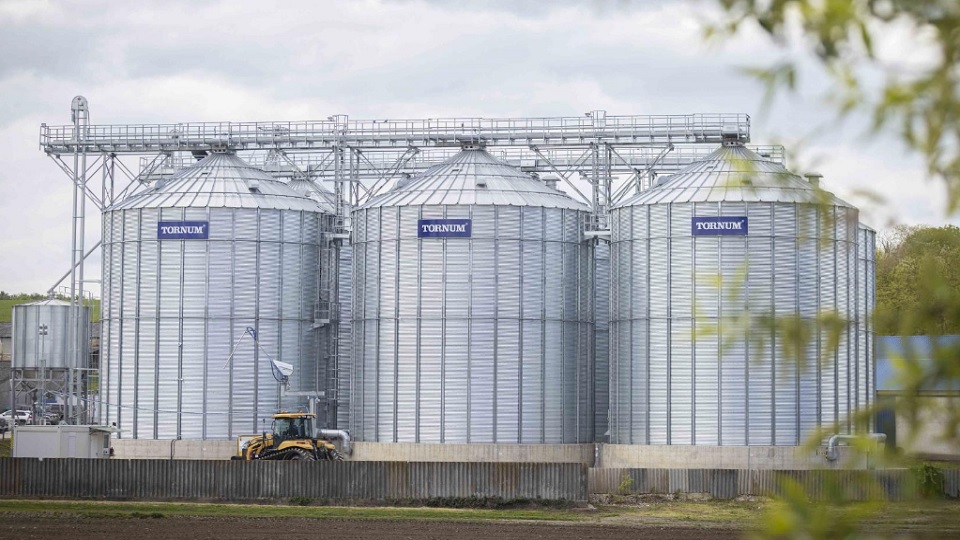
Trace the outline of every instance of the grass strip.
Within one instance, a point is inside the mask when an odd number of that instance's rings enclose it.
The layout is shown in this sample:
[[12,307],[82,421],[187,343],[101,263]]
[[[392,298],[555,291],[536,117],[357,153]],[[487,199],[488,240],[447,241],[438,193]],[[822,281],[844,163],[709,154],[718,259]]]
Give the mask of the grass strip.
[[[685,501],[670,501],[642,503],[632,506],[619,508],[619,513],[625,516],[658,518],[667,521],[723,523],[736,524],[743,523],[754,519],[768,508],[769,502],[749,502],[714,500],[701,502]],[[609,507],[602,507],[603,511],[608,511]]]
[[178,516],[207,517],[261,517],[265,518],[288,517],[324,519],[338,518],[351,519],[469,521],[502,520],[549,521],[578,521],[582,519],[578,514],[560,510],[520,509],[461,509],[429,508],[302,506],[198,503],[69,501],[49,500],[0,500],[0,513],[29,513],[70,514],[94,517],[136,518]]

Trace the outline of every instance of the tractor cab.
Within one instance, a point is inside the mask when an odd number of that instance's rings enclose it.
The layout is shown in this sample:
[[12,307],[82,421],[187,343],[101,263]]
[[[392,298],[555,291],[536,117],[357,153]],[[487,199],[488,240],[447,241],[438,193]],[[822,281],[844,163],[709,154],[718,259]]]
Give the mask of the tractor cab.
[[238,438],[238,454],[231,459],[240,460],[321,460],[342,461],[343,458],[331,442],[315,438],[314,423],[315,415],[311,413],[282,411],[273,415],[272,432],[253,436],[242,436]]
[[312,439],[314,436],[314,429],[313,424],[315,415],[307,413],[291,413],[281,412],[273,416],[272,433],[275,443],[288,440]]

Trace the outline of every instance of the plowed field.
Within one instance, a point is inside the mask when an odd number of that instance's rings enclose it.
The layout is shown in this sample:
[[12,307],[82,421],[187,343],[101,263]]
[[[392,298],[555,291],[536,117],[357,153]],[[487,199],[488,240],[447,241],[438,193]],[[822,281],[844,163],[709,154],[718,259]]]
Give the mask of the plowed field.
[[349,519],[259,518],[229,517],[185,517],[175,516],[156,518],[106,517],[90,517],[17,513],[0,516],[0,537],[20,540],[66,538],[73,540],[149,539],[246,540],[315,538],[350,539],[412,540],[445,539],[466,540],[487,539],[510,540],[558,539],[566,540],[651,539],[732,539],[741,537],[736,530],[649,526],[645,527],[551,523],[487,521],[483,522]]

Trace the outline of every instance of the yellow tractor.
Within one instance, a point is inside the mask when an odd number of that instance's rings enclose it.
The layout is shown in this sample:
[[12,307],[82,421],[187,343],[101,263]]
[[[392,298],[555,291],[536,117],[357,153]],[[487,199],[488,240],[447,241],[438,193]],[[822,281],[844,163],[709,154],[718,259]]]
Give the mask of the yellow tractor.
[[337,450],[334,444],[326,440],[314,438],[313,422],[316,415],[302,412],[294,413],[282,412],[273,415],[272,432],[254,436],[238,436],[238,455],[232,457],[233,460],[320,460],[343,461],[343,457]]

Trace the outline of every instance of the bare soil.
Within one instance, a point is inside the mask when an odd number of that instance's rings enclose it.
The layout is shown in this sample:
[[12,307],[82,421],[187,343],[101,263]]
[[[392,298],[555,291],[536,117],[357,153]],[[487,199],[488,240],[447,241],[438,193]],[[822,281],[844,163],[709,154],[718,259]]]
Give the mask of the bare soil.
[[525,522],[484,522],[348,519],[209,517],[113,518],[47,515],[18,513],[4,515],[0,521],[0,537],[20,540],[62,538],[74,540],[141,539],[263,540],[269,538],[299,538],[322,537],[339,539],[421,540],[446,539],[466,540],[485,539],[510,540],[561,539],[568,540],[645,539],[698,539],[707,540],[740,538],[741,533],[735,530],[711,528],[688,528],[668,526],[634,526]]

